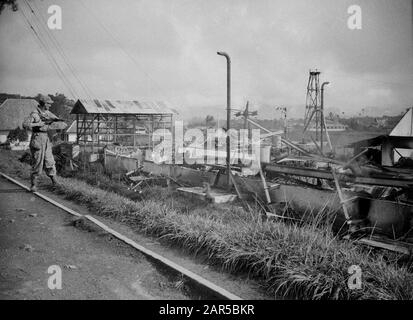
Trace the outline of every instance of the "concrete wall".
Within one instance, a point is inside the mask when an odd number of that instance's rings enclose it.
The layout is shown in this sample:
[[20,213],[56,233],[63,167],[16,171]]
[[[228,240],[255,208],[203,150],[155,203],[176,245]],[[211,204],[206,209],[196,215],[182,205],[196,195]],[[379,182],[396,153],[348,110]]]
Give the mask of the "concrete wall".
[[137,169],[137,159],[128,157],[110,154],[106,152],[105,151],[104,160],[104,166],[106,171],[110,173],[123,173],[133,171]]
[[192,186],[202,186],[204,182],[206,182],[212,185],[214,182],[217,173],[197,170],[180,166],[176,166],[164,164],[157,164],[148,161],[144,161],[142,170],[146,173],[161,176],[169,176],[183,183],[188,184]]
[[77,138],[77,134],[75,133],[68,133],[70,134],[66,134],[66,141],[69,142],[76,142]]

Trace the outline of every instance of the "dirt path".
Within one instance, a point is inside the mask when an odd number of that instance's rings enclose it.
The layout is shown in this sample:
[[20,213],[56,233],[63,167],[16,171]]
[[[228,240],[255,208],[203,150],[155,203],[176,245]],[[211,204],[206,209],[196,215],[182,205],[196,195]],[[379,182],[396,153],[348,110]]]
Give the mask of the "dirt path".
[[[109,235],[82,223],[73,224],[74,219],[65,212],[29,193],[0,177],[0,299],[188,299],[182,290],[182,283],[177,275],[171,275],[157,268],[141,254]],[[51,275],[47,271],[51,265],[58,265],[62,271],[62,289],[49,289],[48,280]]]

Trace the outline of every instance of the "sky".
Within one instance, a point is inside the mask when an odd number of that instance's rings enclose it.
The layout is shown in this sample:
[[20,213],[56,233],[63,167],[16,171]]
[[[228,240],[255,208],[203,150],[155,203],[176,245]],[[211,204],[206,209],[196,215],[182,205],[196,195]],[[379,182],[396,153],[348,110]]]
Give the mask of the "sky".
[[[17,93],[28,95],[61,92],[74,99],[81,98],[151,100],[167,100],[185,117],[200,117],[211,114],[218,118],[224,116],[226,105],[226,61],[216,51],[226,51],[232,58],[232,108],[241,110],[249,100],[251,108],[257,110],[261,118],[278,118],[275,106],[286,106],[291,117],[304,117],[306,91],[309,69],[321,70],[320,82],[329,81],[325,94],[326,109],[346,115],[359,114],[362,109],[374,115],[381,113],[398,113],[413,105],[413,0],[162,0],[18,0],[19,12],[6,9],[0,16],[0,92]],[[48,8],[51,4],[62,7],[62,30],[47,29]],[[347,24],[350,15],[347,10],[352,4],[361,7],[361,29],[351,30]],[[33,26],[46,46],[42,47],[29,25]],[[65,76],[64,80],[58,75],[53,58]],[[34,9],[35,15],[30,12],[28,4]]]

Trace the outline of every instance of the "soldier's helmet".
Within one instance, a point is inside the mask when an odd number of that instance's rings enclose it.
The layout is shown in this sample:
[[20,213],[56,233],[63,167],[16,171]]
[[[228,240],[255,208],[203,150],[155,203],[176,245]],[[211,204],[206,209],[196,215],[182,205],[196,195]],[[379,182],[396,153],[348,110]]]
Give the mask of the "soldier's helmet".
[[38,99],[39,103],[48,104],[52,104],[53,102],[53,100],[49,97],[51,96],[47,95],[40,94]]

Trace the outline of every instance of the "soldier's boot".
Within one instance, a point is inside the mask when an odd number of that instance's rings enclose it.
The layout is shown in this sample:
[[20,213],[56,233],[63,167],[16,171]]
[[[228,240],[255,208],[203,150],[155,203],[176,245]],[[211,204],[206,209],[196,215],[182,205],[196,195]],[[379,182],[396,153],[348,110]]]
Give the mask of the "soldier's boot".
[[54,176],[50,176],[50,178],[54,187],[55,186],[58,184],[56,177],[57,176],[52,175]]
[[36,176],[32,176],[31,179],[31,186],[30,191],[32,192],[36,192],[38,190],[37,185],[37,178]]

